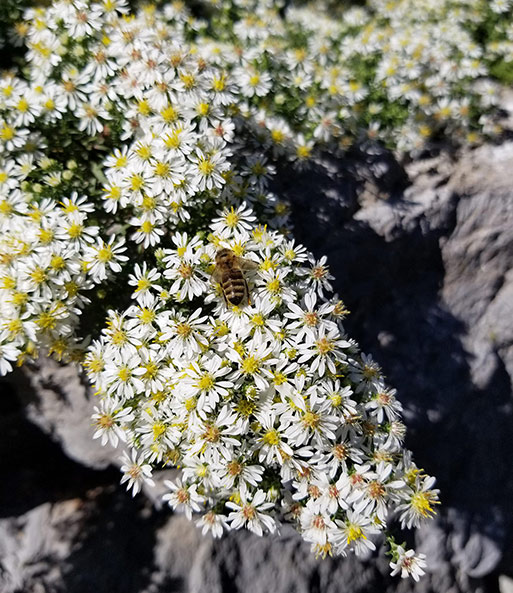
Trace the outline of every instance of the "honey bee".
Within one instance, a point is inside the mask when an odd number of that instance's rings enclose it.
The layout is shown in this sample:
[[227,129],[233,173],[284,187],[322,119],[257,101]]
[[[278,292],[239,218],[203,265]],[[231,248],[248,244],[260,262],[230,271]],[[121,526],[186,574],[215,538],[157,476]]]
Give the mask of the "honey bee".
[[228,305],[237,306],[246,301],[251,304],[248,286],[246,279],[242,271],[259,268],[257,263],[237,256],[231,249],[223,248],[217,252],[215,259],[216,265],[212,274],[212,278],[220,284],[225,302]]

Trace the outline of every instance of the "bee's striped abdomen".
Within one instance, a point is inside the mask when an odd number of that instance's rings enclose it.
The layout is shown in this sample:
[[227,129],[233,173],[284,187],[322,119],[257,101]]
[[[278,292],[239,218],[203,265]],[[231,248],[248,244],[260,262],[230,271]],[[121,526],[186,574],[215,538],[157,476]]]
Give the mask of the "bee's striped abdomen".
[[235,269],[230,269],[223,274],[221,284],[225,298],[232,305],[237,306],[243,301],[247,291],[247,286],[246,281],[241,270]]

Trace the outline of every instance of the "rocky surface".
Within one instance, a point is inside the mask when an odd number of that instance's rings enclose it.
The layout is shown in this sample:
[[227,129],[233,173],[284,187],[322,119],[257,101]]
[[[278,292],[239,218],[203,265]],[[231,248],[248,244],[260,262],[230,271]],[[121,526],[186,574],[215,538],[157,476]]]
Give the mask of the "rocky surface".
[[279,537],[262,538],[240,531],[218,541],[204,536],[182,517],[157,507],[158,495],[130,497],[119,484],[118,455],[93,440],[89,417],[96,402],[74,367],[62,367],[49,361],[4,379],[0,401],[0,465],[3,471],[0,492],[0,589],[1,593],[121,592],[254,593],[270,590],[278,593],[359,592],[510,593],[513,574],[513,402],[512,398],[513,360],[513,142],[469,151],[456,159],[443,154],[401,167],[389,154],[368,147],[350,154],[343,164],[327,157],[303,174],[282,172],[276,190],[290,201],[296,237],[318,255],[328,254],[337,289],[352,312],[347,322],[347,332],[378,360],[403,401],[409,432],[407,444],[426,471],[437,476],[443,503],[437,519],[417,533],[417,548],[429,556],[430,572],[417,584],[388,577],[387,559],[379,549],[372,558],[315,560],[294,530],[285,529]]

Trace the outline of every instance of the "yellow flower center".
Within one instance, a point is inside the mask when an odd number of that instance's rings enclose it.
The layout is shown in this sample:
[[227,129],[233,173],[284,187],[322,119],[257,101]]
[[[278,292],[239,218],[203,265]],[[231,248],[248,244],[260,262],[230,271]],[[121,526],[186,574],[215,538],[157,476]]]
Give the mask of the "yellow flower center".
[[124,167],[127,165],[128,159],[126,155],[118,156],[115,162],[115,168],[119,169]]
[[57,271],[62,271],[65,267],[65,261],[63,257],[58,255],[56,255],[51,258],[50,264],[51,268]]
[[12,140],[15,134],[15,128],[11,127],[6,124],[4,124],[2,128],[0,130],[0,138],[5,141]]
[[275,372],[274,374],[273,381],[274,385],[281,385],[287,381],[287,377],[283,374],[279,372]]
[[131,378],[131,371],[128,367],[124,366],[122,366],[118,371],[118,377],[119,377],[121,381],[126,382]]
[[39,267],[36,267],[31,273],[30,275],[32,279],[36,284],[40,284],[44,282],[47,278],[47,274],[46,274],[45,270]]
[[162,117],[166,123],[171,123],[177,120],[178,116],[178,112],[177,111],[173,106],[169,105],[167,107],[163,109],[160,113]]
[[192,397],[185,401],[185,407],[188,412],[190,412],[195,409],[196,405],[196,398]]
[[206,103],[200,103],[196,108],[197,112],[199,116],[204,117],[208,115],[210,111],[210,106]]
[[424,491],[426,492],[419,491],[412,496],[411,503],[412,508],[420,515],[426,518],[433,516],[435,512],[432,506],[439,503],[434,497],[433,493],[429,491]]
[[302,424],[306,427],[314,430],[317,429],[320,423],[320,416],[312,411],[307,411],[302,418]]
[[334,350],[334,345],[332,341],[325,337],[323,337],[316,341],[315,343],[318,351],[320,355],[325,355]]
[[251,355],[243,359],[241,366],[244,374],[254,374],[259,370],[261,361],[257,358]]
[[4,276],[1,280],[1,286],[3,289],[10,290],[16,287],[16,280],[13,278],[8,276]]
[[112,248],[110,246],[106,245],[105,246],[99,249],[97,253],[97,257],[98,261],[102,263],[106,263],[112,260],[113,256]]
[[45,244],[47,244],[51,242],[53,238],[54,234],[52,230],[50,229],[41,229],[39,233],[39,237],[41,242]]
[[208,159],[200,159],[199,163],[198,164],[198,168],[201,174],[205,176],[208,176],[212,174],[215,168],[214,164]]
[[160,422],[156,422],[152,427],[153,437],[154,441],[157,441],[166,431],[166,426],[164,423]]
[[148,145],[143,144],[138,147],[136,151],[139,157],[143,160],[148,160],[152,156],[151,149]]
[[148,116],[151,112],[151,109],[147,100],[143,99],[145,100],[140,100],[138,103],[138,110],[140,114],[144,116]]
[[112,343],[117,346],[121,346],[127,342],[127,337],[126,333],[122,330],[115,330],[112,334],[111,339]]
[[267,287],[270,293],[276,293],[280,292],[281,284],[280,286],[280,281],[277,277],[267,283]]
[[265,432],[263,438],[263,442],[268,445],[275,446],[277,446],[280,442],[280,436],[277,430],[273,428]]
[[271,135],[272,139],[276,144],[280,144],[284,142],[285,137],[284,133],[280,130],[272,130]]
[[131,188],[133,191],[137,191],[141,189],[142,188],[144,184],[144,180],[141,175],[137,174],[135,174],[130,177],[131,182]]
[[195,79],[193,74],[189,73],[185,73],[180,75],[180,77],[186,89],[189,90],[195,85]]
[[259,327],[263,327],[265,324],[265,318],[259,312],[251,317],[251,323],[256,326]]
[[82,234],[84,229],[82,224],[76,223],[72,223],[68,229],[68,233],[70,237],[74,239],[80,237]]
[[143,308],[139,314],[138,316],[142,323],[144,324],[148,324],[153,322],[156,316],[156,312],[152,310],[147,308]]
[[88,370],[89,369],[92,373],[98,373],[102,371],[104,367],[104,364],[102,359],[98,357],[95,356],[88,359],[84,364]]
[[77,295],[79,290],[78,284],[74,281],[73,280],[66,282],[64,285],[64,287],[70,297],[73,297]]
[[9,321],[6,326],[8,330],[11,334],[17,334],[21,332],[23,328],[23,325],[20,319],[14,319],[10,321]]
[[237,403],[236,408],[235,408],[238,414],[246,418],[248,418],[255,411],[256,407],[255,402],[250,401],[246,400],[242,400]]
[[16,107],[20,112],[26,112],[28,109],[29,105],[28,101],[24,98],[21,98]]
[[205,373],[199,380],[196,385],[197,388],[203,391],[207,391],[213,388],[215,383],[214,381],[214,377],[210,374],[209,373]]
[[162,162],[158,162],[156,165],[154,170],[156,175],[161,177],[165,177],[169,174],[170,170],[170,168],[169,164]]
[[301,159],[305,159],[309,157],[311,153],[311,148],[307,146],[301,145],[302,146],[298,146],[296,152],[297,156]]
[[42,330],[50,330],[56,328],[56,320],[54,315],[50,312],[44,312],[37,318],[36,322]]
[[356,525],[352,524],[348,526],[347,533],[347,544],[350,545],[352,541],[355,541],[359,539],[367,539],[362,530],[361,527],[360,527]]
[[16,291],[13,294],[10,302],[16,306],[22,306],[26,304],[28,300],[28,294],[26,293]]
[[137,283],[136,292],[143,291],[149,289],[151,286],[151,282],[145,277],[141,277],[143,278],[138,279]]
[[176,329],[177,334],[181,337],[184,338],[188,337],[192,334],[192,330],[191,326],[185,323],[178,323]]
[[156,377],[158,373],[158,365],[155,363],[150,361],[144,365],[145,371],[145,372],[142,376],[142,378],[148,380],[152,379]]
[[146,234],[150,234],[153,230],[154,228],[154,224],[153,224],[149,221],[144,221],[140,227],[140,231]]

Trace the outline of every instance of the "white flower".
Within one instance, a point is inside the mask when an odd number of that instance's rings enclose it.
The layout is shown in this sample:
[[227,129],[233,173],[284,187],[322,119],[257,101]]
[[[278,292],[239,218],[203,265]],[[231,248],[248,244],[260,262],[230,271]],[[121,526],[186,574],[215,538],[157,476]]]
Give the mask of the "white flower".
[[390,421],[394,421],[398,417],[402,410],[402,405],[395,399],[396,389],[384,389],[384,390],[377,392],[371,400],[365,404],[366,409],[371,410],[371,413],[376,414],[376,419],[379,424],[383,423],[385,417]]
[[229,233],[236,233],[250,230],[256,219],[251,209],[247,207],[246,203],[243,203],[236,209],[232,207],[216,212],[219,216],[212,221],[211,228],[213,232],[225,236]]
[[200,148],[197,148],[194,156],[189,157],[194,167],[192,171],[192,182],[200,191],[216,189],[221,189],[225,182],[222,173],[228,169],[229,165],[224,154],[220,151],[209,154],[204,153]]
[[212,511],[207,511],[197,522],[197,526],[202,528],[202,534],[205,535],[211,531],[213,538],[218,538],[222,536],[225,529],[229,529],[226,516]]
[[174,482],[165,479],[164,483],[172,492],[164,495],[163,500],[167,502],[173,509],[184,512],[189,521],[192,517],[192,512],[200,512],[205,499],[197,493],[198,484],[194,484],[190,485],[182,484],[182,480],[178,479]]
[[134,273],[129,276],[129,284],[136,287],[133,295],[141,305],[148,306],[152,301],[152,295],[151,290],[158,291],[162,290],[161,284],[156,284],[162,275],[154,268],[148,269],[147,263],[143,261],[142,268],[139,264],[135,264]]
[[[207,284],[205,280],[205,275],[200,266],[200,261],[201,254],[198,250],[194,251],[194,243],[190,244],[186,243],[187,239],[185,234],[185,245],[179,243],[176,251],[165,250],[166,255],[163,260],[167,267],[164,272],[164,277],[173,281],[170,290],[171,294],[178,300],[189,300],[204,293],[207,289]],[[176,234],[173,241],[177,242]]]
[[230,389],[234,387],[234,382],[222,378],[229,374],[233,371],[230,366],[223,366],[223,359],[217,355],[212,356],[203,356],[199,362],[194,361],[186,370],[180,381],[180,386],[184,393],[188,395],[192,395],[198,397],[197,408],[200,416],[204,416],[206,412],[212,412],[221,399],[227,397]]
[[108,441],[113,447],[117,447],[119,440],[125,442],[126,438],[125,425],[131,422],[135,417],[132,411],[131,407],[121,407],[118,401],[114,399],[108,400],[103,399],[100,404],[100,407],[94,406],[95,412],[92,417],[96,426],[96,430],[92,437],[95,439],[101,437],[101,442],[104,446]]
[[236,529],[244,526],[258,535],[263,535],[264,529],[272,533],[277,529],[276,521],[270,516],[264,512],[274,508],[274,503],[270,502],[266,502],[266,495],[264,491],[258,490],[252,494],[245,488],[241,488],[240,493],[240,504],[228,501],[225,505],[233,511],[227,516],[231,527]]
[[356,555],[363,555],[370,550],[375,550],[376,546],[369,538],[373,535],[378,533],[379,529],[373,525],[371,518],[356,513],[349,510],[345,521],[337,520],[335,522],[339,529],[330,533],[330,540],[338,552],[345,550],[348,546],[352,545]]
[[153,486],[155,485],[154,481],[151,478],[152,472],[151,467],[148,463],[144,463],[143,459],[138,459],[137,451],[132,448],[131,457],[125,452],[123,453],[121,470],[123,473],[121,480],[122,484],[128,481],[127,488],[128,490],[132,489],[132,496],[135,496],[140,490],[143,483]]
[[329,515],[318,509],[314,510],[306,506],[302,511],[300,517],[302,533],[305,540],[314,543],[322,545],[326,544],[330,532],[336,530],[336,525],[331,519]]
[[240,441],[233,437],[242,433],[242,423],[233,412],[229,406],[225,405],[220,411],[218,415],[208,420],[199,422],[195,425],[191,426],[191,430],[195,435],[195,439],[194,443],[190,448],[187,453],[192,456],[202,451],[208,457],[210,455],[214,457],[218,454],[222,455],[226,459],[231,459],[233,455],[232,451],[240,445]]
[[0,376],[3,376],[12,371],[12,365],[11,363],[17,359],[21,351],[14,343],[6,342],[0,343]]
[[119,356],[105,365],[104,378],[109,393],[114,393],[122,399],[128,400],[134,397],[134,395],[142,393],[144,386],[143,382],[138,377],[138,371],[141,361],[138,354],[133,354],[128,357],[121,357]]
[[126,250],[125,243],[123,239],[116,240],[116,237],[112,236],[107,244],[103,239],[98,239],[94,246],[86,247],[84,251],[85,258],[88,263],[88,272],[96,283],[106,279],[109,271],[116,273],[121,272],[121,264],[127,261],[129,257],[122,255]]
[[271,78],[269,72],[259,72],[250,68],[241,69],[236,72],[237,81],[243,94],[248,97],[258,96],[259,97],[265,96],[269,91],[271,87]]
[[341,350],[349,347],[350,343],[346,340],[342,339],[337,328],[326,329],[322,324],[316,333],[310,334],[306,334],[304,342],[298,348],[300,355],[298,362],[301,364],[314,359],[310,364],[311,370],[318,372],[319,376],[323,376],[327,370],[333,374],[337,373],[337,368],[335,362],[344,361],[345,356]]
[[406,551],[402,546],[397,546],[394,551],[397,558],[395,561],[390,562],[390,567],[393,569],[390,576],[394,576],[400,572],[401,574],[401,578],[406,578],[410,576],[416,581],[425,573],[424,568],[426,567],[425,556],[424,554],[415,554],[415,550],[411,549]]
[[187,317],[182,314],[178,314],[168,317],[160,317],[158,321],[162,331],[160,341],[166,343],[168,354],[174,358],[184,357],[185,359],[190,360],[196,355],[198,355],[207,344],[206,333],[209,326],[205,323],[207,316],[200,317],[203,309],[199,308]]
[[410,528],[419,526],[422,521],[435,515],[436,511],[434,509],[435,505],[439,504],[438,497],[438,489],[431,489],[436,480],[432,477],[421,475],[416,478],[415,483],[412,487],[404,489],[400,494],[403,501],[397,508],[402,527]]
[[271,364],[269,356],[272,352],[272,346],[265,342],[259,343],[252,343],[242,351],[238,351],[235,349],[227,351],[227,357],[238,365],[234,375],[234,379],[239,378],[254,381],[257,388],[263,391],[269,387],[269,380],[266,378],[265,367]]

